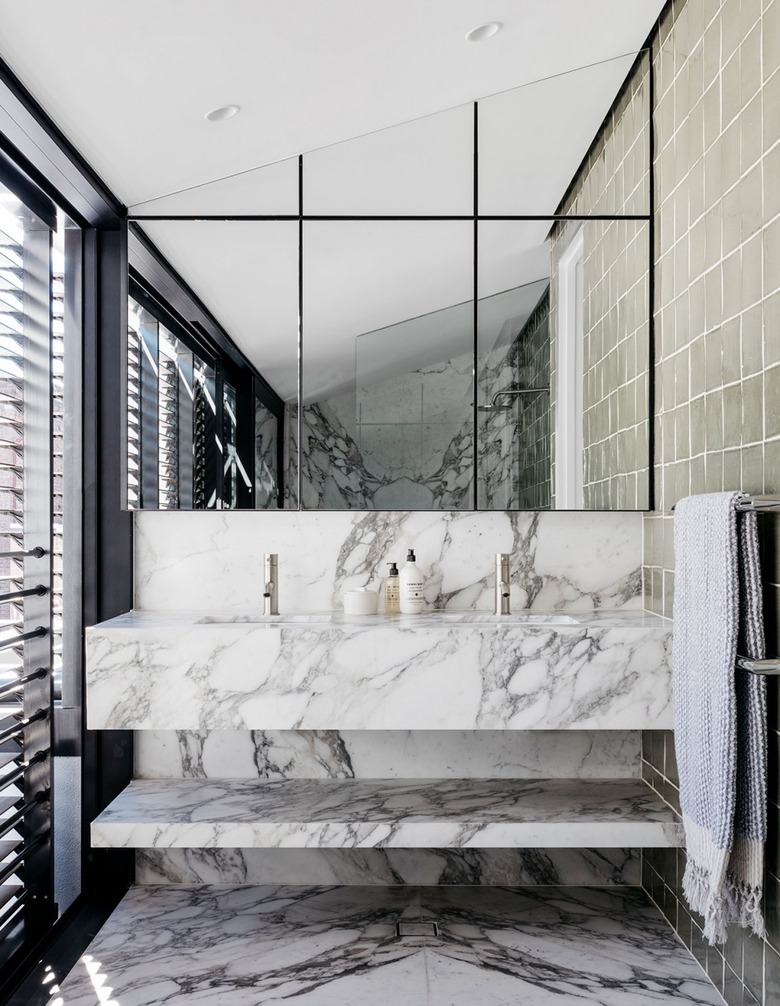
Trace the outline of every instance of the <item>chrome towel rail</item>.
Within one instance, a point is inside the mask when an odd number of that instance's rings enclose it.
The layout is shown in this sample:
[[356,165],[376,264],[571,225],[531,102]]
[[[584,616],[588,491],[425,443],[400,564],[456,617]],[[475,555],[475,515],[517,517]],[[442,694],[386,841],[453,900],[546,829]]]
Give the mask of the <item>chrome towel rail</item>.
[[738,655],[736,659],[736,666],[741,669],[746,670],[757,675],[768,676],[780,676],[780,658],[771,658],[753,659]]
[[[750,497],[734,504],[737,511],[744,512],[752,511],[757,512],[770,512],[776,510],[780,510],[780,497],[761,496],[763,497]],[[676,503],[671,507],[671,511],[675,511]]]
[[780,510],[780,498],[767,496],[765,497],[755,497],[739,502],[735,505],[735,509],[742,512],[749,511],[761,512],[765,511]]

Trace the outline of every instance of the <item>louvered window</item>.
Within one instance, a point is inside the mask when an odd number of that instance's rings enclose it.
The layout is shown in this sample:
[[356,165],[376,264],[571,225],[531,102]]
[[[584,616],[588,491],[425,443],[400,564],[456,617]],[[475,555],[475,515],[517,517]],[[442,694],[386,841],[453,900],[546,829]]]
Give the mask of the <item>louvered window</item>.
[[130,508],[156,508],[165,509],[202,508],[215,505],[213,494],[207,497],[205,470],[207,453],[206,440],[215,412],[213,396],[208,389],[215,383],[213,369],[184,343],[150,310],[131,297],[129,304],[127,352],[128,388],[127,450],[128,502]]
[[0,187],[0,945],[4,959],[19,941],[47,927],[53,916],[51,837],[51,732],[54,668],[61,672],[63,505],[62,487],[63,359],[62,274],[54,276],[52,231],[4,189]]
[[63,582],[64,574],[64,560],[65,474],[64,470],[65,448],[65,343],[64,320],[64,263],[60,242],[55,241],[53,250],[52,291],[52,335],[51,339],[52,355],[52,529],[52,666],[55,697],[60,698],[62,693],[64,612]]

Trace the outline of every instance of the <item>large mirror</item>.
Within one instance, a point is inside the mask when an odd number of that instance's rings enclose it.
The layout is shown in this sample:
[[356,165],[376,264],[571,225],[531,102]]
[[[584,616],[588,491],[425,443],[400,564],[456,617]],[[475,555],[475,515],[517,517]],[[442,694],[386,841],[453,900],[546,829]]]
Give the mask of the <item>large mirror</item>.
[[[132,224],[129,354],[129,505],[134,506],[336,509],[644,509],[649,506],[650,256],[649,78],[646,58],[620,57],[224,179],[159,198]],[[606,115],[608,140],[597,137]]]

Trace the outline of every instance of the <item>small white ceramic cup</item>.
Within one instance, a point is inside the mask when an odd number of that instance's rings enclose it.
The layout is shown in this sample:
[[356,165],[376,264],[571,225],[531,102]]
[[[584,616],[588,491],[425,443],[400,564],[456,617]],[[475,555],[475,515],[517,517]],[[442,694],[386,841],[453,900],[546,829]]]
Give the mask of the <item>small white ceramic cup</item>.
[[344,595],[344,612],[348,615],[376,615],[378,606],[378,592],[369,588],[365,588],[346,591]]

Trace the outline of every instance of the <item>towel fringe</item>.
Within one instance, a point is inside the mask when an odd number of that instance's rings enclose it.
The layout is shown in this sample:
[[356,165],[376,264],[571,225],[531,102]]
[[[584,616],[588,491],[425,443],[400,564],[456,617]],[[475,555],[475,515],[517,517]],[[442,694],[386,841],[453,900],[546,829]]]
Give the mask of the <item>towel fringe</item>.
[[765,927],[760,905],[763,892],[762,886],[752,886],[728,872],[725,881],[718,891],[713,891],[711,874],[707,869],[689,859],[683,879],[683,891],[691,908],[705,918],[704,937],[712,944],[721,944],[726,942],[728,935],[728,923],[734,922],[744,927],[750,927],[757,936],[763,938],[765,934]]

